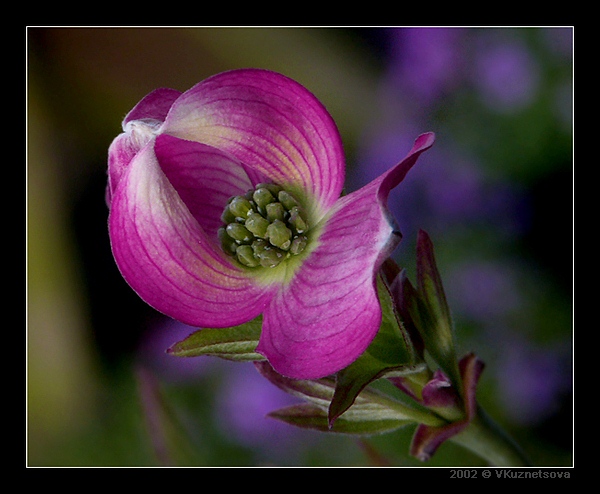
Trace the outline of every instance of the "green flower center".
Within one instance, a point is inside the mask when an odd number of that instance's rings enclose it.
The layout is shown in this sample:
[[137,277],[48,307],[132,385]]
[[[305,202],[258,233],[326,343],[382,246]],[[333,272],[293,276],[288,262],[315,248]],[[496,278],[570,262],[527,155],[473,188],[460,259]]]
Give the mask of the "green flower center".
[[244,266],[252,268],[259,267],[274,268],[283,261],[304,251],[307,245],[309,227],[306,214],[298,200],[290,193],[278,185],[261,183],[257,185],[254,190],[249,190],[245,195],[231,197],[221,217],[224,224],[218,231],[222,249]]

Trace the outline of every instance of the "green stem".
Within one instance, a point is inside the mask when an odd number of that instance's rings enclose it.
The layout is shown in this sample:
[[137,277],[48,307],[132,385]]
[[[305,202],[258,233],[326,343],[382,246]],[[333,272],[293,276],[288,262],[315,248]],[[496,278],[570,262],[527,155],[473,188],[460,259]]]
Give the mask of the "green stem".
[[367,389],[362,392],[363,397],[368,396],[370,401],[384,405],[386,407],[397,411],[409,420],[431,426],[438,427],[447,424],[447,421],[435,413],[426,408],[416,405],[416,406],[401,402],[375,390],[371,389]]
[[478,406],[477,413],[473,420],[466,429],[451,439],[454,442],[470,450],[487,461],[492,466],[507,467],[530,466],[530,462],[519,447],[487,414],[480,406]]

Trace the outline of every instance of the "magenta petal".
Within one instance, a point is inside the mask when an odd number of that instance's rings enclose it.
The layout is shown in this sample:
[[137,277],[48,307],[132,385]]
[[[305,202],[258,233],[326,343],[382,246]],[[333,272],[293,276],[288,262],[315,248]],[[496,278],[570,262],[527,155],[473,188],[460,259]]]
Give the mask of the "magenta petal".
[[236,325],[250,320],[259,315],[272,297],[270,288],[260,288],[220,252],[191,214],[161,169],[151,146],[146,146],[132,161],[125,171],[118,186],[113,192],[112,205],[109,218],[109,228],[113,255],[124,278],[145,302],[160,311],[189,325],[221,327]]
[[166,176],[199,224],[210,237],[216,240],[217,230],[222,225],[221,216],[228,200],[233,196],[242,194],[253,187],[247,174],[239,164],[215,148],[196,142],[183,140],[163,134],[156,137],[155,152],[161,167]]
[[257,350],[265,355],[277,372],[286,376],[301,379],[319,378],[334,373],[353,362],[366,348],[378,330],[381,320],[381,313],[374,281],[380,249],[386,243],[391,230],[386,221],[376,217],[371,230],[367,217],[374,214],[370,202],[354,202],[346,200],[328,220],[319,238],[319,244],[305,261],[292,280],[275,298],[264,314],[263,331]]
[[437,369],[434,374],[433,378],[425,385],[422,391],[422,403],[429,408],[435,409],[440,408],[454,408],[458,409],[460,406],[460,398],[455,389],[450,381],[441,370]]
[[378,331],[381,321],[381,311],[375,280],[377,270],[399,241],[399,235],[392,224],[384,202],[390,189],[397,184],[416,161],[419,154],[433,144],[433,136],[418,139],[411,153],[400,163],[386,174],[359,190],[340,199],[327,219],[318,241],[318,246],[311,252],[290,283],[279,292],[264,313],[263,331],[257,350],[264,355],[279,374],[299,379],[319,378],[336,372],[350,364],[364,352]]
[[378,330],[381,320],[381,312],[375,285],[375,273],[380,263],[380,252],[387,244],[392,230],[377,206],[376,191],[370,186],[372,201],[360,200],[353,202],[348,195],[341,200],[342,204],[327,222],[319,239],[319,244],[305,261],[289,285],[283,288],[264,314],[263,333],[257,350],[264,354],[278,372],[289,377],[305,379],[322,377],[334,373],[350,364],[366,349]]
[[424,424],[419,424],[416,429],[411,442],[410,454],[420,460],[425,461],[429,460],[437,450],[445,441],[459,433],[469,424],[465,422],[454,422],[440,427],[429,426]]
[[124,120],[124,124],[131,121],[138,120],[156,120],[162,122],[164,121],[169,110],[175,101],[181,94],[181,92],[173,89],[165,88],[160,88],[153,91],[140,100],[136,105],[127,115]]
[[125,169],[140,150],[153,139],[173,103],[181,95],[179,91],[164,88],[155,90],[143,98],[127,115],[123,121],[123,132],[114,139],[109,148],[108,161],[108,181],[106,193],[106,203],[110,207],[112,199],[112,192],[116,187]]
[[375,182],[381,181],[380,190],[380,197],[382,201],[386,201],[388,193],[402,181],[410,169],[416,162],[420,154],[428,149],[434,144],[435,138],[435,133],[429,132],[420,135],[415,141],[413,147],[406,157],[397,165],[377,179],[375,179]]
[[222,73],[205,80],[186,92],[174,103],[165,122],[164,132],[181,138],[202,142],[230,153],[246,166],[256,171],[257,177],[250,174],[253,182],[266,178],[283,185],[294,183],[314,197],[320,210],[316,215],[321,215],[334,204],[341,193],[344,184],[345,164],[341,140],[337,127],[324,107],[311,93],[298,83],[280,74],[265,70],[253,69],[243,69]]

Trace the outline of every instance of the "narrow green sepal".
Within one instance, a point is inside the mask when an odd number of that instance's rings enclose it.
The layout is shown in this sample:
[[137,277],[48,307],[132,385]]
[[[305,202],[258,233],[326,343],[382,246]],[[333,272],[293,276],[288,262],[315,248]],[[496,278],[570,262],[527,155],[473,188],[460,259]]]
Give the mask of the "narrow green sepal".
[[336,421],[333,427],[329,426],[327,414],[321,407],[308,403],[302,403],[277,410],[269,413],[268,416],[292,425],[303,428],[317,430],[321,432],[329,432],[356,435],[371,435],[392,432],[413,422],[403,418],[391,416],[373,407],[362,410],[358,407],[354,408]]
[[[311,411],[311,418],[289,414],[286,420],[284,412],[279,412],[277,418],[288,421],[294,425],[316,428],[320,430],[338,432],[349,432],[349,425],[338,425],[339,420],[345,420],[344,424],[351,423],[355,433],[375,433],[378,426],[380,432],[392,430],[410,423],[423,423],[434,426],[440,426],[446,423],[443,419],[427,410],[400,402],[384,394],[372,389],[364,389],[355,399],[351,407],[344,412],[332,425],[329,420],[328,408],[335,392],[336,383],[331,377],[314,380],[294,380],[281,375],[274,371],[267,361],[253,363],[260,374],[273,384],[292,396],[300,398],[320,411],[316,420],[314,409],[301,408],[296,410]],[[380,425],[375,426],[374,422]]]
[[247,323],[237,326],[226,328],[206,328],[198,330],[166,350],[168,354],[179,357],[216,356],[227,360],[240,361],[261,361],[265,358],[255,351],[261,334],[262,315]]
[[413,291],[410,294],[406,293],[411,314],[425,343],[425,347],[431,356],[452,381],[457,389],[462,388],[457,356],[455,348],[453,323],[440,276],[435,259],[433,245],[427,233],[420,229],[417,240],[417,292],[411,290],[411,286],[407,279],[403,288],[406,292]]

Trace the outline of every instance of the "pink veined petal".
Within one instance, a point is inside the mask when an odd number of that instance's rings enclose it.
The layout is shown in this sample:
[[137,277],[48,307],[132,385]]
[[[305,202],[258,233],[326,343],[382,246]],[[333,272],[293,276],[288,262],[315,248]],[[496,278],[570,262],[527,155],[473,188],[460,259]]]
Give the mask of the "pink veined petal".
[[279,374],[298,379],[318,378],[334,373],[350,364],[364,352],[378,331],[381,321],[381,312],[376,285],[376,273],[383,262],[400,241],[400,236],[394,225],[385,205],[389,191],[401,181],[423,151],[433,145],[433,134],[418,137],[412,150],[405,159],[385,174],[361,189],[340,199],[327,219],[318,241],[319,245],[310,254],[289,284],[276,295],[264,314],[262,335],[257,350],[264,355]]
[[111,245],[116,262],[124,278],[143,300],[161,312],[187,324],[198,326],[227,327],[245,322],[259,315],[272,297],[270,287],[257,287],[242,271],[238,269],[218,250],[196,221],[162,171],[150,144],[140,151],[127,168],[113,196],[109,220]]
[[252,184],[243,167],[217,149],[197,142],[183,140],[163,134],[157,136],[154,149],[162,170],[194,217],[209,237],[216,240],[218,227],[222,226],[221,215],[228,201],[232,196],[242,194],[252,188]]
[[112,198],[112,194],[119,182],[125,170],[131,161],[144,146],[154,139],[156,130],[159,125],[154,121],[147,121],[133,120],[124,125],[125,131],[117,136],[113,141],[109,147],[108,160],[108,180],[106,194],[106,201],[110,209]]
[[[319,218],[335,203],[343,188],[345,177],[345,164],[340,135],[332,118],[315,96],[298,83],[280,74],[261,69],[240,69],[219,74],[203,81],[182,95],[173,105],[166,119],[163,132],[182,138],[205,143],[230,153],[246,166],[257,172],[259,177],[267,177],[280,185],[295,184],[314,197],[318,211],[314,211]],[[251,179],[255,182],[262,178],[256,178],[249,172]]]
[[154,137],[157,130],[164,120],[168,111],[176,99],[180,96],[181,92],[172,89],[162,88],[154,91],[145,96],[126,116],[122,124],[124,132],[120,134],[114,139],[109,148],[108,159],[108,182],[106,192],[106,202],[109,208],[112,201],[112,193],[119,181],[124,170],[139,151]]
[[177,90],[166,88],[159,88],[146,95],[143,99],[139,101],[136,105],[126,116],[123,122],[123,125],[131,121],[138,120],[155,120],[160,122],[164,121],[169,110],[175,101],[182,93]]

